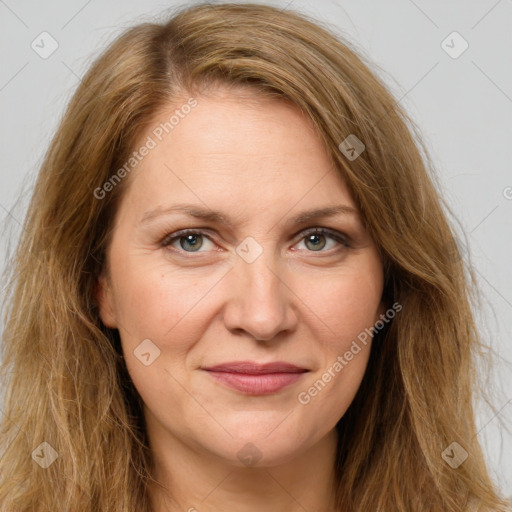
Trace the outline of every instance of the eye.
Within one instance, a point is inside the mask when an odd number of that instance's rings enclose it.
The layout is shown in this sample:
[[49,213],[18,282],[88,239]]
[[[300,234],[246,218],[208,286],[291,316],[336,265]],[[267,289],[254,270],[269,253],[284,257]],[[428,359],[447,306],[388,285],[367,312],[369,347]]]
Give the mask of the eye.
[[[343,233],[325,228],[320,228],[311,228],[301,233],[301,238],[299,243],[304,243],[307,251],[312,252],[326,252],[339,246],[338,249],[346,248],[350,248],[347,237]],[[180,231],[172,234],[165,237],[161,244],[164,248],[170,246],[179,252],[207,252],[199,250],[204,247],[204,240],[208,241],[209,243],[213,243],[206,233],[200,230],[189,230]],[[331,239],[331,247],[329,247],[328,240]],[[327,251],[322,250],[327,247]]]
[[328,246],[326,239],[330,239],[335,242],[327,249],[336,248],[336,245],[340,245],[349,248],[350,246],[348,243],[346,236],[339,232],[325,228],[313,228],[301,233],[302,237],[301,242],[303,241],[307,249],[313,252],[327,252],[321,250]]
[[[162,246],[166,247],[171,246],[179,251],[180,249],[186,252],[198,252],[201,247],[203,247],[203,243],[205,239],[212,243],[210,239],[206,235],[206,234],[200,231],[184,230],[168,236],[162,241]],[[179,242],[179,247],[175,247],[176,242]]]

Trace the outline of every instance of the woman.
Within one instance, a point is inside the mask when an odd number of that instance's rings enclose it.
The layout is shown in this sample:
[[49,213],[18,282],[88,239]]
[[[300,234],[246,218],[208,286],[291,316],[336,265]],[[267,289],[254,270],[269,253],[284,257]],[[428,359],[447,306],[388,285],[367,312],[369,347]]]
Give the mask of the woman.
[[202,5],[184,9],[164,24],[142,24],[123,33],[91,67],[71,101],[41,169],[13,267],[4,337],[3,373],[7,393],[2,429],[0,510],[160,511],[197,510],[426,511],[509,510],[490,480],[476,435],[472,404],[475,356],[480,346],[469,303],[470,288],[430,168],[422,158],[406,115],[353,48],[304,16],[262,5]]

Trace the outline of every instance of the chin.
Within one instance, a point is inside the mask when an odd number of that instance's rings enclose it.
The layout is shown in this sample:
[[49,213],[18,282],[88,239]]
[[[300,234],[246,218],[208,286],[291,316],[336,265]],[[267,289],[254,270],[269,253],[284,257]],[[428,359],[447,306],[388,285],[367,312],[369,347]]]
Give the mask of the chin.
[[[311,444],[318,440],[317,436],[306,438],[296,430],[280,429],[284,422],[279,427],[279,422],[273,421],[267,424],[260,422],[258,429],[254,424],[245,429],[227,430],[233,433],[233,438],[225,439],[221,444],[211,445],[211,439],[205,440],[210,442],[210,445],[202,445],[209,451],[224,459],[230,464],[239,467],[274,467],[289,462],[307,450]],[[281,416],[280,422],[287,416]],[[301,428],[302,433],[306,431]]]

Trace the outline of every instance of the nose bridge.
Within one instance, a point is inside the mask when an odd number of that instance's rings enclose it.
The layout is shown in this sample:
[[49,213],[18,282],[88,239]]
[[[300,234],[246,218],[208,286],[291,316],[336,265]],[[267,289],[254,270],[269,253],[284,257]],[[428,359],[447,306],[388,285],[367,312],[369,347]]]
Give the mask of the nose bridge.
[[266,299],[272,297],[276,297],[282,284],[282,279],[279,273],[279,263],[270,248],[270,243],[254,260],[246,260],[241,256],[237,262],[237,268],[240,280],[246,283],[245,291],[253,293],[261,299]]
[[242,329],[255,338],[261,340],[269,340],[276,336],[280,331],[291,329],[296,318],[292,309],[290,293],[282,278],[279,274],[280,263],[276,258],[275,251],[271,248],[272,243],[268,242],[264,245],[249,237],[237,247],[237,256],[232,277],[233,294],[229,294],[234,298],[227,306],[225,318],[228,329]]

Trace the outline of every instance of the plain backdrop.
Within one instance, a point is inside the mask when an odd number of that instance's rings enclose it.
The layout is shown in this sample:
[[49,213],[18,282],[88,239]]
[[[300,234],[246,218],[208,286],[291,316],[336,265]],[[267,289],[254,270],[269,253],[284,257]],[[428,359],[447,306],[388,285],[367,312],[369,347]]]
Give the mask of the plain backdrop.
[[[484,340],[493,347],[497,361],[489,387],[497,414],[483,404],[478,404],[477,427],[495,480],[505,494],[512,495],[512,433],[502,427],[512,425],[512,276],[511,264],[512,242],[512,0],[448,1],[436,0],[344,1],[314,0],[288,0],[280,2],[260,2],[309,14],[349,39],[376,64],[375,68],[419,127],[437,168],[443,193],[467,234],[467,252],[473,262],[485,303],[477,313]],[[147,0],[116,0],[28,1],[0,0],[0,139],[1,155],[0,178],[0,268],[17,241],[35,176],[65,106],[90,63],[120,31],[135,23],[159,19],[182,2]]]

